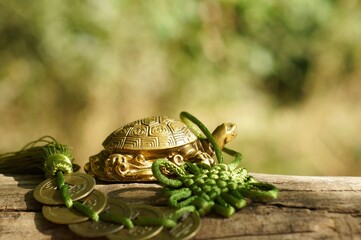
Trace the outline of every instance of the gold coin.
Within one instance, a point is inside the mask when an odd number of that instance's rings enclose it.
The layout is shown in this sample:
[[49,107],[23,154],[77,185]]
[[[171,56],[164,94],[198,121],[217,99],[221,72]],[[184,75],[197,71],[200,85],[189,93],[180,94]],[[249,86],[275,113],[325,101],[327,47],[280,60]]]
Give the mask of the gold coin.
[[[42,211],[45,218],[50,221],[54,223],[61,224],[69,224],[83,222],[90,219],[84,215],[73,208],[68,208],[64,205],[60,206],[43,206]],[[97,190],[93,190],[92,193],[83,199],[79,201],[88,206],[97,213],[100,213],[106,206],[107,199],[105,195],[101,192]]]
[[[71,231],[72,231],[78,235],[84,237],[101,237],[118,231],[122,229],[124,225],[121,225],[114,223],[102,221],[97,222],[90,220],[84,222],[73,224],[68,225]],[[107,205],[103,211],[123,216],[123,217],[131,218],[131,210],[130,206],[126,203],[120,200],[114,199],[108,199]]]
[[[64,175],[64,180],[69,186],[69,193],[72,200],[75,201],[85,197],[93,191],[95,184],[95,179],[87,174],[83,173],[71,173]],[[48,205],[58,205],[65,204],[61,196],[60,191],[57,190],[57,180],[55,176],[54,178],[50,178],[45,180],[38,185],[35,189],[33,195],[36,200],[41,203]]]
[[[157,235],[164,228],[161,226],[135,226],[134,228],[128,229],[124,228],[121,230],[115,233],[107,235],[106,237],[111,240],[119,239],[126,240],[143,240],[151,238]],[[132,205],[132,213],[133,217],[155,217],[160,218],[164,217],[163,213],[158,209],[155,207],[150,206],[146,205]]]
[[189,214],[186,218],[182,219],[174,228],[168,229],[165,228],[153,239],[166,240],[170,239],[175,240],[187,240],[192,238],[197,234],[200,229],[200,218],[198,212],[194,212]]

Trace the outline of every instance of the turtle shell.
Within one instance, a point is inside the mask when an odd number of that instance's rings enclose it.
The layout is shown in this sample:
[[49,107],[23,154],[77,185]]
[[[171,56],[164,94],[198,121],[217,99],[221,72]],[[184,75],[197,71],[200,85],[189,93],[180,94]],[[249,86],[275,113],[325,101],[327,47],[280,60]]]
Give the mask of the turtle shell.
[[197,140],[197,138],[183,122],[164,116],[154,116],[135,121],[125,125],[116,130],[107,137],[103,143],[105,149],[110,152],[119,152],[148,150],[160,150],[179,147]]

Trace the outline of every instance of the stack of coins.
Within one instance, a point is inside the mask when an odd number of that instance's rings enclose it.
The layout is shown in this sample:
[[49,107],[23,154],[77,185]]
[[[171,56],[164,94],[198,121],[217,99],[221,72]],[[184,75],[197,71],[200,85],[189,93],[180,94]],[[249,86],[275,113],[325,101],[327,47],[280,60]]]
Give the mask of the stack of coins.
[[[117,239],[175,239],[189,239],[195,236],[200,228],[200,219],[198,213],[194,212],[188,214],[181,219],[174,228],[165,228],[162,226],[135,226],[132,228],[127,228],[117,223],[105,221],[93,221],[75,209],[66,207],[57,186],[57,180],[55,177],[46,179],[37,186],[34,191],[34,198],[39,202],[43,204],[42,211],[45,218],[50,221],[57,224],[67,224],[70,230],[79,236],[91,238],[104,237],[112,240]],[[101,192],[94,189],[95,185],[95,179],[89,175],[84,173],[70,173],[64,175],[64,182],[69,185],[69,195],[73,201],[78,201],[87,206],[97,214],[104,213],[109,213],[132,219],[144,217],[164,218],[166,217],[163,211],[156,207],[147,205],[130,205],[118,199],[109,199]]]

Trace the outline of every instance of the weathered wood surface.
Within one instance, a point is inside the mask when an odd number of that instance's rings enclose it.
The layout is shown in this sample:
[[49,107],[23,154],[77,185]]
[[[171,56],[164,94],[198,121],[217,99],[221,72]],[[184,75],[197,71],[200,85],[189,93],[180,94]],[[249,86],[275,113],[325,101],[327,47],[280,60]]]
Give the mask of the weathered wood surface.
[[[267,204],[252,203],[228,219],[222,218],[212,214],[203,218],[201,222],[202,226],[195,239],[361,239],[361,177],[308,177],[253,174],[257,179],[267,181],[274,184],[281,190],[279,198]],[[69,231],[67,226],[53,224],[44,219],[41,213],[41,205],[34,200],[32,195],[34,187],[43,180],[43,176],[6,176],[0,174],[0,239],[81,239]],[[96,187],[109,197],[122,199],[130,203],[141,203],[157,205],[165,205],[165,199],[161,198],[159,194],[160,187],[156,184],[104,184],[98,183]]]

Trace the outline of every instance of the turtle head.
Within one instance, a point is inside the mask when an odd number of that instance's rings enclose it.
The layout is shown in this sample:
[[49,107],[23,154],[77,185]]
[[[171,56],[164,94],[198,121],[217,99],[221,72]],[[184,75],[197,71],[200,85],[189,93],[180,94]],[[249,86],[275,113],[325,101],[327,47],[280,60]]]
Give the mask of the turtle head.
[[237,126],[233,123],[224,123],[220,125],[213,131],[213,133],[212,134],[216,141],[218,145],[221,149],[229,142],[233,140],[237,135],[236,131],[235,133],[236,127]]

